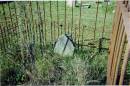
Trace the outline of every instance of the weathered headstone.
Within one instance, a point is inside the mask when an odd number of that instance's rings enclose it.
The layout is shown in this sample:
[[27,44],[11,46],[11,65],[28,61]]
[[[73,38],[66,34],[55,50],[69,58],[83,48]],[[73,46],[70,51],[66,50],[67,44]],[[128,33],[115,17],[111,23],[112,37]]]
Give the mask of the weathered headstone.
[[75,48],[73,44],[72,40],[69,36],[65,35],[63,35],[59,37],[55,44],[54,51],[54,53],[56,53],[62,56],[73,56],[74,50]]

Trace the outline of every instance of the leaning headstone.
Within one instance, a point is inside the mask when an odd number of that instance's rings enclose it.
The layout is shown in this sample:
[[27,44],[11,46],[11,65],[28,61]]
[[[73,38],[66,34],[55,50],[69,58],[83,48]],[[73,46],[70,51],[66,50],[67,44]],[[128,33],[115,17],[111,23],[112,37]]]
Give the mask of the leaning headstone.
[[73,56],[74,50],[75,48],[73,42],[72,43],[72,38],[70,36],[66,35],[63,35],[59,37],[55,44],[54,51],[54,53],[56,53],[62,56]]

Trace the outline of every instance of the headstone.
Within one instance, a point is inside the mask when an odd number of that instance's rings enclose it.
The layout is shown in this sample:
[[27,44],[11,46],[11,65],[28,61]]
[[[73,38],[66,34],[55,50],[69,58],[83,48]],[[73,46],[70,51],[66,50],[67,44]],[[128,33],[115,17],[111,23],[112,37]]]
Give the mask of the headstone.
[[72,3],[74,6],[73,2],[74,4],[75,0],[67,0],[67,5],[70,7],[72,7]]
[[74,45],[72,41],[72,37],[71,39],[70,36],[66,35],[63,35],[59,37],[55,44],[54,51],[54,53],[56,53],[62,56],[73,56],[74,50],[75,49]]

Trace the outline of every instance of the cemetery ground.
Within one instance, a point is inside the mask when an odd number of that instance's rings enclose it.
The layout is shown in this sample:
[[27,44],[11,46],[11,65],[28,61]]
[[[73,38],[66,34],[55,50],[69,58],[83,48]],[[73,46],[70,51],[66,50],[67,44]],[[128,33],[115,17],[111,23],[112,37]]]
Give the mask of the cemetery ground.
[[[93,39],[93,32],[95,23],[96,9],[96,4],[93,2],[88,2],[93,5],[90,7],[92,8],[82,7],[81,26],[87,26],[84,30],[83,44],[94,45],[94,48],[90,46],[85,47],[81,48],[75,48],[74,56],[70,57],[63,57],[54,53],[53,50],[54,42],[55,42],[57,38],[55,36],[51,42],[51,36],[50,32],[51,24],[50,14],[49,10],[50,10],[49,2],[45,2],[46,12],[47,31],[46,36],[46,44],[44,47],[44,51],[43,55],[41,54],[40,47],[40,40],[37,40],[34,46],[34,52],[33,52],[35,60],[34,61],[35,64],[33,64],[33,61],[28,61],[28,54],[25,49],[23,54],[27,57],[22,58],[20,51],[21,51],[20,48],[19,44],[15,44],[15,37],[12,37],[12,45],[14,44],[16,45],[12,47],[5,53],[4,54],[1,50],[0,57],[0,67],[1,65],[0,72],[1,82],[3,85],[8,84],[20,84],[25,85],[30,84],[40,85],[38,84],[52,85],[56,84],[73,85],[78,85],[76,84],[83,85],[92,83],[99,84],[105,84],[106,76],[107,63],[108,51],[106,50],[102,50],[99,54],[98,49],[99,39],[101,36],[101,28],[103,28],[103,21],[105,10],[105,5],[103,2],[99,8],[99,13],[97,21],[96,39],[94,40],[87,41],[85,40],[92,39]],[[112,21],[114,13],[112,13],[114,6],[112,3],[108,8],[107,16],[106,21],[104,38],[110,38],[110,36],[112,25]],[[64,2],[59,2],[59,26],[62,25],[64,26]],[[74,16],[74,20],[73,25],[78,28],[79,11],[80,7],[74,7]],[[70,23],[72,19],[71,7],[67,7],[67,19],[66,17],[67,22],[66,27],[70,27],[72,26]],[[56,2],[52,2],[52,16],[53,14],[52,21],[58,20],[57,19],[56,6]],[[108,40],[105,40],[103,46],[104,48],[108,48],[109,42]],[[34,13],[34,19],[37,19],[37,15],[36,17],[38,11],[36,9],[32,12]],[[72,35],[73,40],[77,37],[79,36],[76,35]],[[76,33],[75,32],[75,28],[72,29],[72,34]],[[32,2],[32,5],[36,8],[36,4]],[[59,30],[62,32],[63,31],[64,33],[64,28],[63,28]],[[7,10],[6,5],[8,4],[4,4],[5,6],[5,10]],[[41,8],[42,10],[42,4],[39,2]],[[2,20],[5,17],[1,16],[0,16]],[[55,31],[56,36],[58,35],[57,31]],[[14,2],[11,2],[12,7]],[[2,8],[0,4],[0,6],[0,11]],[[2,15],[2,11],[0,14],[1,15]],[[21,26],[18,27],[22,28]],[[33,21],[32,24],[34,24]],[[79,38],[82,39],[82,37]],[[38,38],[37,36],[36,39]]]

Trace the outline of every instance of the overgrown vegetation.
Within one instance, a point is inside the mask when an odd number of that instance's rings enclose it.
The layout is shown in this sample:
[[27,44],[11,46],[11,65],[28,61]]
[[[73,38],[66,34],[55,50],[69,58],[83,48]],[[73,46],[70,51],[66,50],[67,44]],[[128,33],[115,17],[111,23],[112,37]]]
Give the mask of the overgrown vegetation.
[[[78,50],[76,45],[76,48],[75,53],[73,57],[63,57],[53,53],[53,48],[50,42],[54,43],[54,41],[58,38],[56,37],[54,38],[52,42],[51,37],[50,27],[51,28],[49,6],[50,3],[47,1],[45,2],[46,12],[46,18],[47,32],[45,38],[47,39],[42,52],[41,49],[41,45],[39,37],[40,36],[36,34],[40,34],[38,27],[34,25],[39,24],[39,20],[37,16],[37,13],[41,12],[42,13],[42,17],[44,20],[43,9],[42,10],[43,3],[39,2],[41,8],[40,12],[36,9],[37,7],[35,2],[32,2],[33,11],[33,15],[35,20],[35,22],[31,22],[31,17],[27,11],[29,6],[27,2],[21,2],[17,4],[18,8],[17,10],[20,21],[19,22],[19,28],[17,33],[9,32],[14,35],[13,36],[5,37],[4,42],[5,40],[5,44],[3,44],[3,40],[1,37],[0,42],[1,46],[10,46],[6,42],[10,37],[11,42],[11,46],[7,48],[5,53],[2,49],[0,52],[0,66],[1,66],[0,70],[1,74],[0,76],[2,85],[12,84],[35,85],[52,85],[56,84],[63,85],[76,85],[97,84],[105,84],[106,74],[106,70],[107,58],[108,54],[107,50],[103,50],[99,53],[98,51],[99,39],[101,36],[101,28],[103,28],[103,21],[105,12],[105,8],[106,4],[102,3],[100,7],[99,8],[99,12],[97,22],[96,39],[91,41],[91,39],[93,39],[93,31],[95,27],[96,5],[94,2],[89,2],[92,6],[91,8],[83,7],[82,8],[81,26],[86,26],[86,27],[83,31],[84,37],[82,40],[82,35],[80,38],[81,42],[83,40],[83,44],[86,45],[94,45],[94,49],[90,46],[81,48]],[[111,5],[113,6],[108,6],[108,12],[105,25],[105,29],[104,38],[109,38],[110,33],[111,31],[113,14],[112,11],[114,8],[114,4]],[[74,7],[74,22],[72,32],[73,41],[74,39],[76,44],[77,43],[78,33],[78,29],[76,29],[76,36],[75,33],[75,28],[78,28],[79,20],[79,7]],[[64,2],[59,2],[59,27],[56,23],[56,28],[63,26],[63,27],[59,30],[64,32]],[[26,33],[26,29],[27,29],[24,24],[24,7],[26,7],[27,18],[29,19],[30,27],[31,29],[34,26],[33,30],[37,30],[36,31],[35,33],[30,32]],[[71,27],[71,15],[72,15],[71,11],[71,7],[67,7],[67,22],[66,27]],[[53,16],[52,21],[56,22],[57,16],[56,9],[56,2],[52,2],[52,12]],[[3,11],[0,11],[0,17],[2,21],[3,19],[3,27],[11,27],[11,25],[6,25],[4,21]],[[14,7],[14,2],[11,2],[10,5],[12,9],[12,13],[14,13],[15,12]],[[5,6],[8,4],[4,4],[5,10],[7,15],[5,16],[9,16],[8,12],[9,12],[7,7]],[[108,41],[104,41],[103,46],[103,47],[108,48]],[[30,39],[32,36],[32,40],[28,40],[29,38],[25,39],[23,38],[26,38],[28,34],[30,34]],[[16,21],[14,15],[13,18],[13,23],[17,22]],[[0,10],[2,10],[1,4],[0,6]],[[57,31],[55,31],[56,36],[57,36]],[[5,28],[6,31],[9,28]],[[90,41],[86,41],[86,40],[90,40]],[[22,36],[19,35],[22,34]]]
[[[91,80],[93,84],[94,83],[93,80],[95,80],[99,83],[97,84],[105,84],[106,69],[107,53],[105,52],[103,52],[99,54],[95,54],[95,52],[96,50],[90,48],[83,50],[77,51],[77,53],[75,53],[73,57],[64,57],[57,55],[52,52],[52,50],[47,50],[44,54],[44,56],[36,55],[37,52],[35,52],[35,60],[34,63],[29,61],[33,59],[32,58],[26,57],[21,61],[22,57],[20,51],[19,54],[16,47],[16,50],[14,48],[13,52],[8,53],[10,54],[5,54],[4,58],[1,59],[1,69],[2,67],[1,73],[2,73],[1,77],[3,82],[2,84],[44,84],[68,84],[72,85],[77,84],[81,85],[82,84],[89,84],[89,83]],[[18,52],[16,53],[14,53],[16,51]],[[15,55],[13,54],[17,54],[18,55]],[[12,54],[12,55],[8,55],[11,54]],[[27,56],[29,55],[24,55]]]

